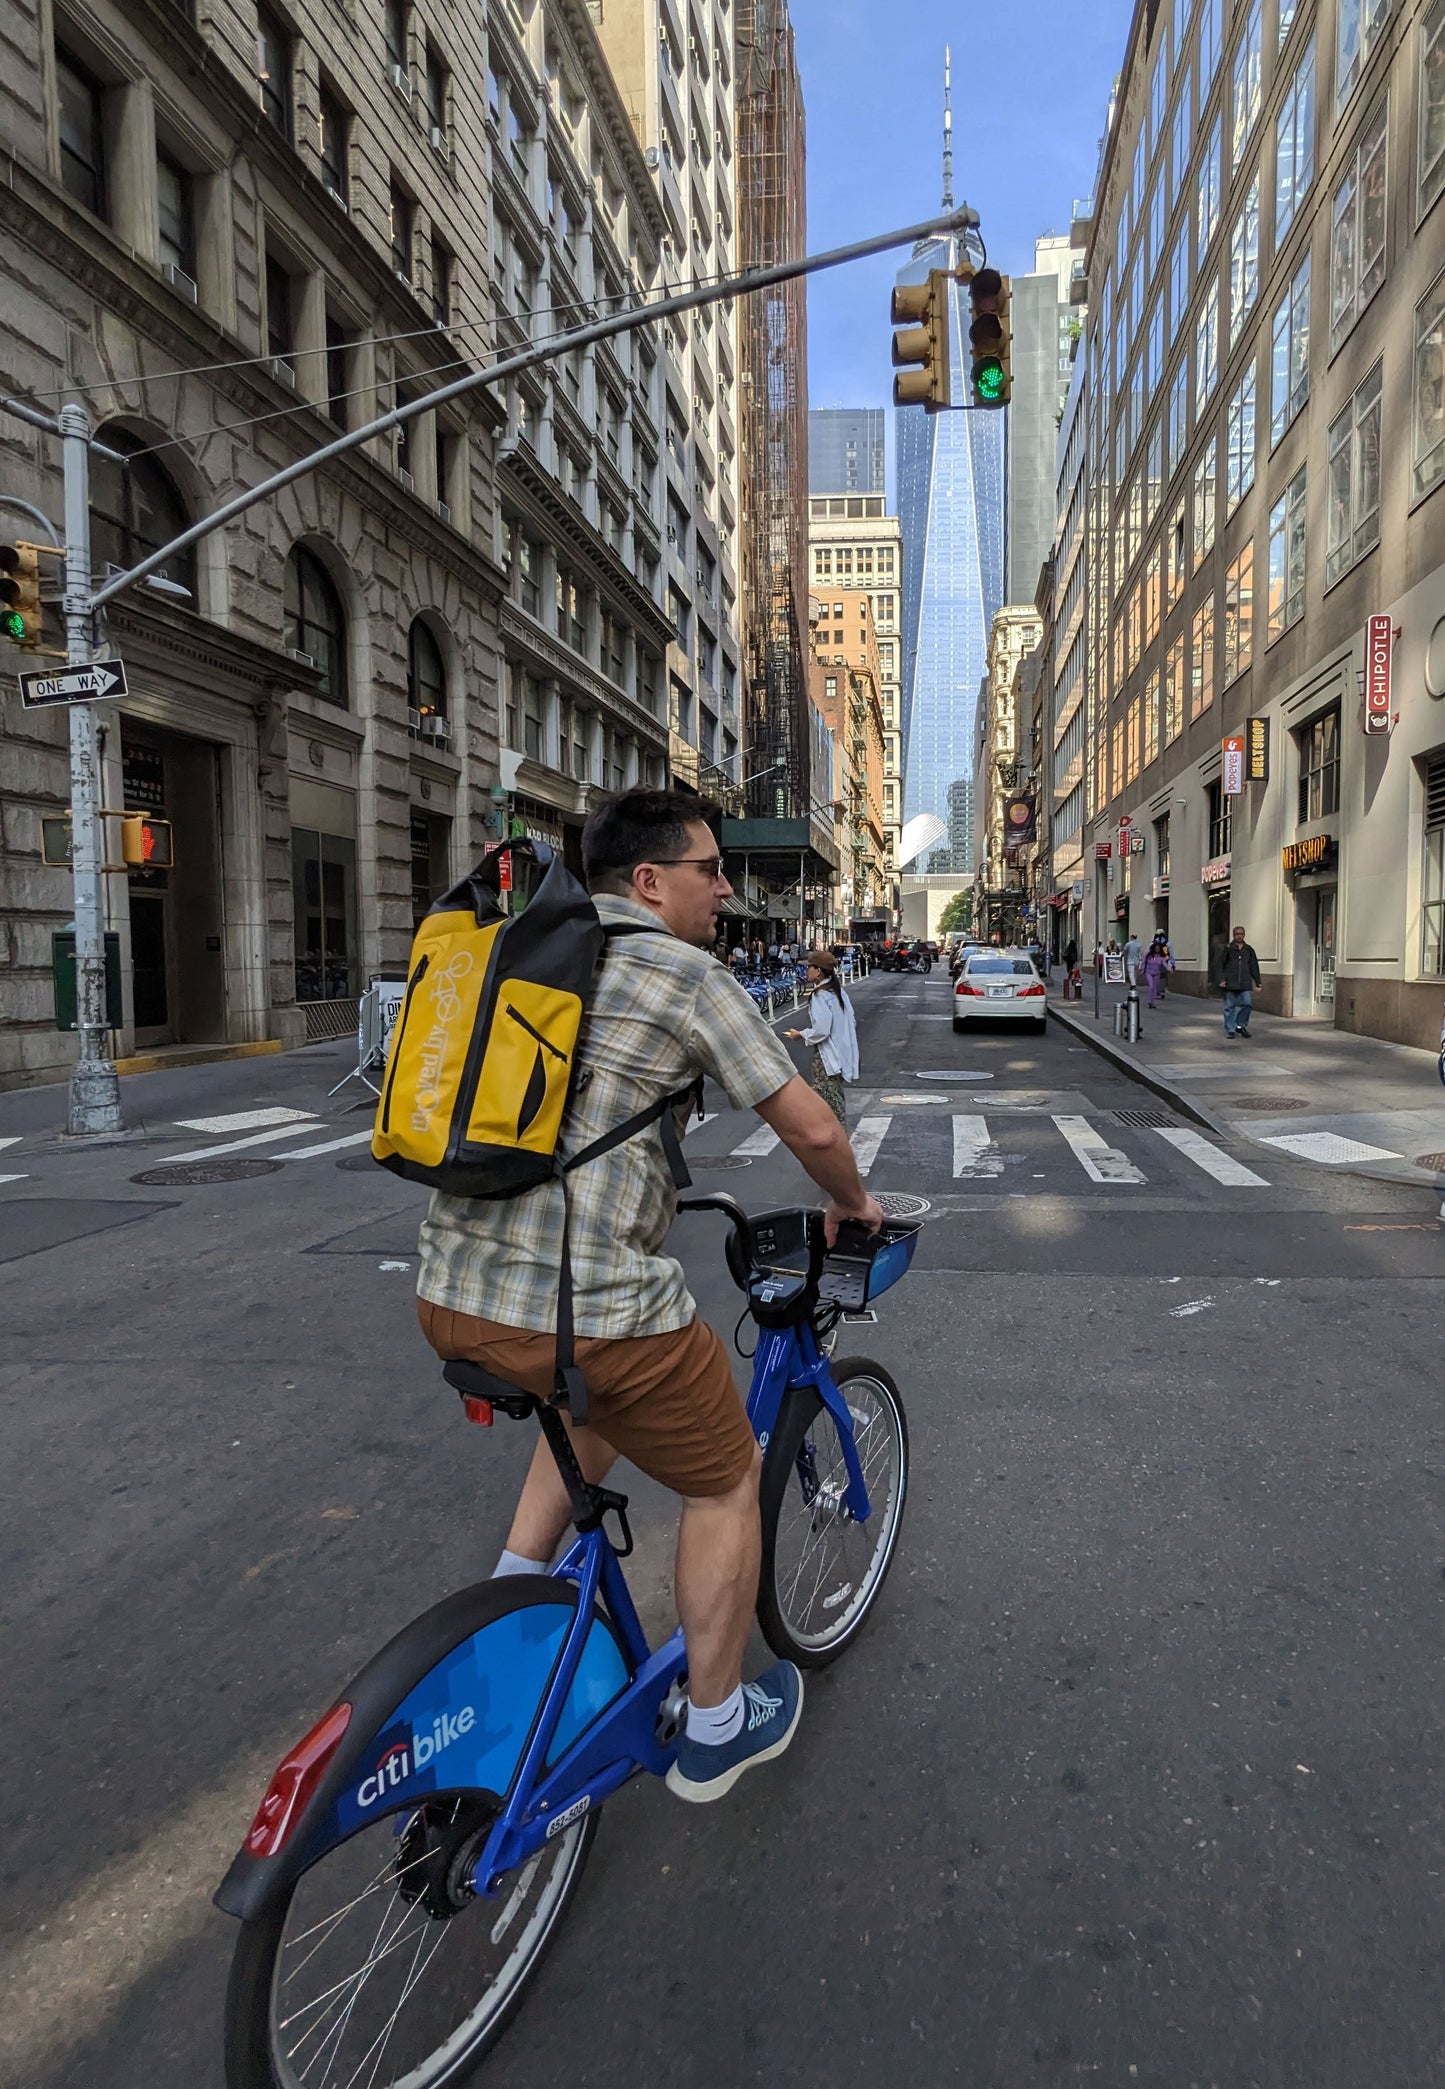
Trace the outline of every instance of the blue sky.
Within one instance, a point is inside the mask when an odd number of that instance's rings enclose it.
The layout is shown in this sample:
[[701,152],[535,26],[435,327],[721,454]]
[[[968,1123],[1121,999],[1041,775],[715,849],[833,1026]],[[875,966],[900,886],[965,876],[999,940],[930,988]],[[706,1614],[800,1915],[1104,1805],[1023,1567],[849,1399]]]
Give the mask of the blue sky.
[[[954,194],[979,210],[991,260],[1009,273],[1031,268],[1034,237],[1047,230],[1067,231],[1072,198],[1090,193],[1111,83],[1121,63],[1133,6],[1125,0],[1010,0],[1000,13],[970,12],[928,0],[790,0],[808,123],[808,246],[814,251],[923,218],[940,203],[943,50],[953,48]],[[891,405],[888,305],[896,259],[884,255],[812,279],[809,292],[810,406]]]

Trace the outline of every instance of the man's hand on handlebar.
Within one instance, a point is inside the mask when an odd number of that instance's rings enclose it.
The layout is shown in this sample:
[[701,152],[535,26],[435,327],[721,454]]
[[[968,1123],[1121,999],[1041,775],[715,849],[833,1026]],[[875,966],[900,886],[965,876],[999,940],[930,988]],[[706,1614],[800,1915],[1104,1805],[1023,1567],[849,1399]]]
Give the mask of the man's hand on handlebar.
[[825,1209],[824,1216],[825,1237],[830,1250],[835,1246],[840,1225],[846,1221],[857,1222],[865,1225],[870,1233],[877,1232],[884,1222],[885,1214],[876,1199],[865,1192],[861,1204],[831,1200]]

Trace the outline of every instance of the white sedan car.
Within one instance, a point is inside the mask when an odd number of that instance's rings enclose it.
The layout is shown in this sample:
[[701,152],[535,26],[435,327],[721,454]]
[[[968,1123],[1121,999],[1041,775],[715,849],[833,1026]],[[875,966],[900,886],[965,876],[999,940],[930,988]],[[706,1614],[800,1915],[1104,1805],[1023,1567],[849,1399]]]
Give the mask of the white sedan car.
[[1032,961],[1023,952],[988,949],[967,956],[954,983],[953,1030],[960,1033],[969,1021],[982,1018],[1031,1019],[1040,1031],[1046,1027],[1046,988]]

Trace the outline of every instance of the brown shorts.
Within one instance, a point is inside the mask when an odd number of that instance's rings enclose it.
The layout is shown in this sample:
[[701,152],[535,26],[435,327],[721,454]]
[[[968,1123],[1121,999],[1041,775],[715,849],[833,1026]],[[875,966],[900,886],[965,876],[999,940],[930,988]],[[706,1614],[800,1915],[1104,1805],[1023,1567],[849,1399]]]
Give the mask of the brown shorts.
[[[729,1492],[747,1477],[757,1447],[722,1342],[711,1327],[697,1319],[675,1332],[618,1339],[580,1338],[575,1347],[588,1386],[589,1428],[648,1476],[685,1497],[714,1497]],[[537,1395],[551,1394],[555,1369],[555,1337],[550,1334],[523,1330],[451,1310],[418,1298],[418,1315],[425,1338],[443,1359],[466,1358]]]

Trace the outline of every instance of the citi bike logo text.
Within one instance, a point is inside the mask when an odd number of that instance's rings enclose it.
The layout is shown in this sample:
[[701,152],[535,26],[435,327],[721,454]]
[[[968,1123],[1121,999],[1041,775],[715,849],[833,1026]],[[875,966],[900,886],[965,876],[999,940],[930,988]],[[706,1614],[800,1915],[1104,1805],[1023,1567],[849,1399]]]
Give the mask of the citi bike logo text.
[[459,951],[453,955],[446,967],[428,978],[428,992],[434,1010],[432,1028],[420,1048],[418,1082],[411,1113],[411,1130],[418,1134],[426,1134],[439,1101],[439,1088],[450,1042],[450,1030],[464,1007],[456,985],[471,971],[473,961],[469,952]]
[[363,1780],[357,1789],[356,1802],[361,1810],[369,1809],[414,1772],[425,1767],[454,1742],[471,1731],[475,1723],[475,1709],[470,1704],[457,1713],[442,1713],[434,1719],[429,1731],[413,1731],[407,1739],[394,1743],[381,1758],[374,1771]]

